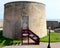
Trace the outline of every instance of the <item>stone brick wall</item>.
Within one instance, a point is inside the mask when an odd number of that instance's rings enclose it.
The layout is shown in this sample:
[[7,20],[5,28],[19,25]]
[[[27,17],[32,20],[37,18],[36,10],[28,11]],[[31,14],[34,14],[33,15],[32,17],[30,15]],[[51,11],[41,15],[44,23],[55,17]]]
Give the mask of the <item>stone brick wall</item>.
[[45,5],[41,3],[36,2],[32,2],[24,1],[26,2],[20,1],[18,2],[12,2],[5,4],[4,13],[4,25],[3,30],[4,28],[3,36],[6,36],[4,37],[15,39],[13,38],[18,39],[22,38],[21,37],[21,31],[22,25],[21,27],[22,23],[21,24],[22,21],[22,16],[29,16],[29,29],[39,36],[40,38],[46,36],[47,35],[46,22],[45,9]]

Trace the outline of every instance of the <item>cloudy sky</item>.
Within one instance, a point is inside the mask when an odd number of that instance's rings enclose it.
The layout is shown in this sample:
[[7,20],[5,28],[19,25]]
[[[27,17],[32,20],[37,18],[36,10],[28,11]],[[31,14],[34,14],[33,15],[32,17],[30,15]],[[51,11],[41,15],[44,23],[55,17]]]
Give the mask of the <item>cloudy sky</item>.
[[[60,0],[33,0],[31,1],[41,2],[45,4],[46,4],[46,19],[60,19]],[[15,0],[0,0],[0,20],[3,19],[4,15],[4,4],[8,2],[17,1]],[[21,0],[16,0],[19,1],[23,1]],[[22,0],[25,1],[29,1],[27,0]],[[30,1],[32,0],[28,0]]]

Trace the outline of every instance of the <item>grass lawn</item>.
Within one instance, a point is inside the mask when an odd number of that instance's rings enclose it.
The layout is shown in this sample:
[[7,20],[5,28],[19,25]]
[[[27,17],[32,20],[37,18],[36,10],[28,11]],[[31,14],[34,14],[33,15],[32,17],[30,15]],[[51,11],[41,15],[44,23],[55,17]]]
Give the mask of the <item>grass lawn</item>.
[[[50,41],[53,42],[60,42],[60,33],[52,32],[50,34]],[[49,36],[47,34],[47,36],[40,39],[41,42],[48,42],[48,40]]]
[[[0,48],[4,46],[13,45],[22,43],[21,42],[21,40],[14,40],[6,38],[2,36],[3,31],[0,31]],[[50,39],[51,42],[60,42],[60,33],[51,32],[50,35],[51,38]],[[48,42],[48,34],[47,36],[40,39],[40,42]]]
[[0,31],[0,48],[3,46],[12,45],[18,44],[22,42],[19,40],[14,40],[3,37],[2,34],[3,31]]

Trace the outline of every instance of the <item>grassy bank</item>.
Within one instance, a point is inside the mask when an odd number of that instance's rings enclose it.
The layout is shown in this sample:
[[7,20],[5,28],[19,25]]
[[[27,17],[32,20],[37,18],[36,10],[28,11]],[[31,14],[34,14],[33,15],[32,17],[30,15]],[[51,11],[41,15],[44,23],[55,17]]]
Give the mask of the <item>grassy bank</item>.
[[[0,47],[11,45],[14,45],[22,43],[21,42],[21,40],[15,40],[3,37],[3,35],[2,37],[3,31],[0,31]],[[60,42],[60,33],[51,32],[50,35],[50,41],[53,42]],[[40,42],[48,42],[48,34],[47,36],[40,39]]]
[[0,31],[0,47],[4,46],[13,45],[20,44],[21,41],[19,40],[15,40],[3,37],[2,35],[3,31]]
[[[60,33],[52,32],[50,34],[50,42],[60,42]],[[41,42],[48,42],[48,40],[49,36],[47,34],[47,36],[40,39]]]

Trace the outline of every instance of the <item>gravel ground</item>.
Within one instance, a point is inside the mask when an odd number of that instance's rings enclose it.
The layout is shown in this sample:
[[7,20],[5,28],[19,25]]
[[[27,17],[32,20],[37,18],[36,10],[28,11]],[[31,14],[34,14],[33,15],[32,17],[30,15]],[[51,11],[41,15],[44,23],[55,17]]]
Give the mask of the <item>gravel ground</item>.
[[[40,45],[18,45],[6,46],[2,48],[47,48],[48,44],[49,43],[45,43],[41,42]],[[51,48],[60,48],[60,42],[56,42],[58,43],[51,43]]]

